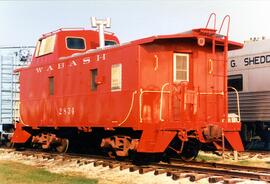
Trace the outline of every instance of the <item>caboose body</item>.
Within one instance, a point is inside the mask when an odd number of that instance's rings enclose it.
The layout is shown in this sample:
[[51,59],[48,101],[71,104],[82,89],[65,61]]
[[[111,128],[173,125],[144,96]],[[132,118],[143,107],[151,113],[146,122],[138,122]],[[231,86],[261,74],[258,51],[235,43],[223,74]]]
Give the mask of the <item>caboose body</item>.
[[98,48],[98,32],[86,30],[60,30],[44,35],[39,41],[30,67],[19,69],[21,87],[20,106],[21,120],[18,124],[12,140],[15,143],[23,143],[27,141],[40,145],[44,148],[49,148],[57,144],[57,150],[65,151],[69,140],[74,139],[74,135],[82,133],[96,136],[97,144],[114,154],[118,156],[127,156],[130,151],[145,153],[163,153],[170,148],[186,158],[190,158],[196,156],[200,143],[214,143],[218,148],[223,134],[234,150],[242,151],[243,147],[239,135],[240,125],[238,121],[233,122],[228,118],[227,101],[227,50],[240,49],[243,45],[228,40],[226,36],[217,35],[214,29],[202,28],[179,34],[155,36],[134,41],[124,44],[119,44],[117,37],[110,33],[105,33],[105,48]]

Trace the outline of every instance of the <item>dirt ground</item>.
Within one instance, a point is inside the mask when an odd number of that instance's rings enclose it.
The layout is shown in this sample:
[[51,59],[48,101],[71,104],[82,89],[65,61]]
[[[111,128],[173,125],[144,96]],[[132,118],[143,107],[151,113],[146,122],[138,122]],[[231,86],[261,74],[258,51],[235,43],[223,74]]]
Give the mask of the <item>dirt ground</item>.
[[[202,179],[196,182],[190,182],[188,178],[181,179],[176,181],[172,180],[171,177],[167,177],[166,174],[163,174],[156,176],[151,172],[141,175],[137,172],[129,172],[127,169],[122,171],[119,170],[119,167],[112,169],[105,167],[101,166],[95,167],[91,164],[83,165],[79,166],[76,160],[72,161],[53,160],[49,160],[40,158],[28,157],[12,153],[12,152],[8,153],[8,152],[0,148],[0,160],[7,161],[14,161],[28,165],[34,166],[39,168],[43,168],[53,173],[57,173],[66,174],[73,176],[79,176],[88,178],[93,179],[98,179],[98,184],[111,184],[115,183],[120,184],[163,184],[161,183],[170,184],[188,183],[199,184],[204,184],[208,183],[208,179]],[[240,184],[247,184],[258,183],[262,184],[266,182],[250,181],[244,181]],[[200,157],[205,158],[205,154]],[[269,157],[269,164],[270,162],[270,155]]]

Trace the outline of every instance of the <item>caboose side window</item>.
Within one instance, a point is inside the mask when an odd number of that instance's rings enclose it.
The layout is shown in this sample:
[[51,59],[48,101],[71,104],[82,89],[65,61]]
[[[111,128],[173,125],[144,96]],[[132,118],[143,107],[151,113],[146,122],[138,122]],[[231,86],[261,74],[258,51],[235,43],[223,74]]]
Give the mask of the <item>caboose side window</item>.
[[52,36],[47,37],[43,39],[37,44],[36,57],[41,56],[52,53],[54,50],[55,41],[56,35],[52,35]]
[[73,50],[84,50],[85,48],[85,40],[83,38],[73,37],[68,37],[66,40],[67,48]]
[[54,95],[54,77],[52,76],[50,77],[49,78],[49,93],[50,95]]
[[36,45],[35,56],[36,57],[40,56],[39,55],[39,50],[41,41],[38,41]]
[[234,75],[228,76],[228,86],[233,87],[238,91],[242,91],[243,89],[243,75],[241,74],[237,75]]
[[173,61],[173,80],[175,83],[179,83],[183,81],[189,81],[189,54],[175,53],[174,52]]
[[122,87],[122,64],[113,64],[111,68],[111,91],[121,91]]
[[98,70],[96,69],[92,69],[90,70],[91,74],[91,91],[96,91],[98,86],[96,82],[96,78],[98,74]]
[[114,41],[109,40],[105,40],[105,46],[110,46],[118,44]]

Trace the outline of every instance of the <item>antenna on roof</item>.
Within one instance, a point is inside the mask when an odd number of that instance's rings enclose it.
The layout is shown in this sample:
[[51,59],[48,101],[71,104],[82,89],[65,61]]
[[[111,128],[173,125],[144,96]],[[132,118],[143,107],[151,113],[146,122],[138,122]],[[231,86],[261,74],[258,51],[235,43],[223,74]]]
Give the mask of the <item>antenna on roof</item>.
[[98,28],[99,32],[99,46],[100,48],[104,47],[105,44],[104,41],[105,43],[104,38],[104,27],[109,28],[111,27],[111,20],[110,18],[102,19],[96,19],[96,17],[91,17],[91,24],[93,28]]

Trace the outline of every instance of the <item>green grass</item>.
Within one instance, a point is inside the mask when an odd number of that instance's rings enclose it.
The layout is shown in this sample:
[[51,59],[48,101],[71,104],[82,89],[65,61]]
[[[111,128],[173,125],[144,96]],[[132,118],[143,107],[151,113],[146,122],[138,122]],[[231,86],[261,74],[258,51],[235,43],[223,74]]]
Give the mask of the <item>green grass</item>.
[[254,161],[244,160],[240,160],[242,161],[238,161],[237,164],[239,165],[246,166],[261,167],[270,168],[270,164],[269,162],[259,161]]
[[12,162],[0,161],[0,183],[3,184],[49,184],[47,183],[54,184],[95,184],[99,182],[95,179],[88,179],[83,177],[75,176],[67,176],[69,175],[51,173],[43,169],[38,168],[14,162]]
[[222,160],[222,158],[214,157],[203,155],[199,155],[196,157],[196,161],[207,162],[214,162]]
[[221,156],[213,155],[209,155],[199,154],[196,159],[196,161],[205,162],[212,162],[228,164],[240,165],[245,166],[262,167],[270,168],[270,162],[265,161],[261,160],[251,160],[245,159],[247,160],[241,160],[235,161],[231,159],[227,159],[227,157],[224,161]]

